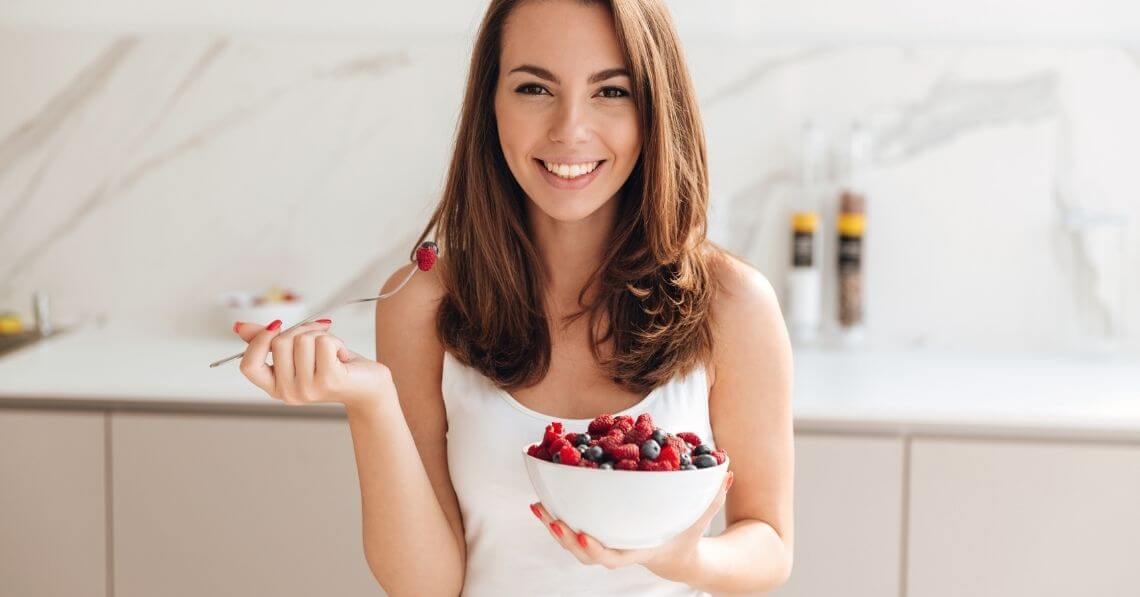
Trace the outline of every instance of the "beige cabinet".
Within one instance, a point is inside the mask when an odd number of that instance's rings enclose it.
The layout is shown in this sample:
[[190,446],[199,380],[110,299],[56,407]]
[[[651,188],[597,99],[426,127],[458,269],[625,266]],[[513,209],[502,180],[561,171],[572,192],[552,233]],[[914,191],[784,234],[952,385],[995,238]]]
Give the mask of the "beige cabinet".
[[1066,442],[1048,443],[915,439],[912,446],[907,596],[911,597],[972,596],[976,597],[1101,595],[1108,596],[1140,595],[1140,446],[1082,444]]
[[793,573],[786,585],[768,594],[786,597],[834,595],[853,597],[895,596],[899,594],[904,445],[900,438],[797,434],[795,440],[795,551]]
[[76,413],[0,409],[0,594],[36,597],[103,597],[107,595],[108,568],[105,470],[105,415],[101,413]]
[[304,419],[289,417],[129,414],[114,414],[112,420],[114,555],[115,597],[175,597],[272,595],[276,597],[325,595],[358,596],[383,594],[368,568],[363,555],[358,485],[349,430],[344,419]]

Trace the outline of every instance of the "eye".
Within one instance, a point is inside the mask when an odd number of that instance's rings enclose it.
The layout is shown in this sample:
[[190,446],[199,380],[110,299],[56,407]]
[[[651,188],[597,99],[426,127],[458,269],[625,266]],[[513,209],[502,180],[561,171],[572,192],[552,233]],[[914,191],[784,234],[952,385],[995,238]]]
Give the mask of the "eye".
[[[618,87],[605,87],[600,92],[604,97],[609,98],[618,98],[625,97],[629,96],[629,92],[622,88]],[[617,95],[607,95],[611,92],[617,92]]]
[[540,95],[541,93],[536,93],[528,90],[537,90],[540,92],[545,91],[545,88],[539,85],[533,84],[525,84],[518,87],[515,91],[524,95]]

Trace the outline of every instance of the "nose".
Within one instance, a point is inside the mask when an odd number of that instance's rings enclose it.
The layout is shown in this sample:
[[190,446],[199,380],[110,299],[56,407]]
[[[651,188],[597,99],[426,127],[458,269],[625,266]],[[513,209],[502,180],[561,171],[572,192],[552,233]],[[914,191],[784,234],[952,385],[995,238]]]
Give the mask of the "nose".
[[567,144],[573,144],[588,141],[590,128],[587,109],[582,103],[571,99],[562,99],[553,114],[553,120],[550,125],[548,136],[551,141]]

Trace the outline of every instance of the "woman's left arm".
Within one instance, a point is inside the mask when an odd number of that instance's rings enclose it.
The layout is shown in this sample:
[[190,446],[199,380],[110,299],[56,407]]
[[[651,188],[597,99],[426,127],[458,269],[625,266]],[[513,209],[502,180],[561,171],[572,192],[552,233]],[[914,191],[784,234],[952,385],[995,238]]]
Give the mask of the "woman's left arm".
[[[585,564],[596,564],[611,568],[640,564],[659,576],[711,593],[769,591],[784,583],[791,574],[793,555],[793,486],[792,363],[791,346],[775,292],[764,276],[742,262],[726,258],[719,270],[720,291],[713,307],[714,350],[712,360],[713,384],[709,395],[710,419],[716,446],[726,450],[730,459],[730,474],[708,510],[692,527],[658,548],[631,550],[612,549],[554,519],[541,503],[531,504],[532,511],[550,530],[553,538]],[[726,514],[726,531],[714,537],[705,537],[702,533],[723,504]]]
[[714,307],[714,383],[710,395],[710,418],[717,447],[726,449],[735,478],[725,501],[726,530],[716,537],[701,537],[687,561],[671,562],[662,570],[648,563],[647,567],[658,575],[710,592],[768,591],[784,583],[790,575],[793,561],[793,496],[794,462],[792,406],[792,351],[776,294],[767,279],[757,271],[731,258],[720,268],[722,288]]

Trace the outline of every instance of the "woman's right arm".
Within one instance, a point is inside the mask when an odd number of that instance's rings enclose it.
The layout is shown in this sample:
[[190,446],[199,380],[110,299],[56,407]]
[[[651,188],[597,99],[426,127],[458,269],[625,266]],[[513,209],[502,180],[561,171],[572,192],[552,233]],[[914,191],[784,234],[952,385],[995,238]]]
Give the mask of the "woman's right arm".
[[[376,302],[376,359],[390,369],[395,390],[384,393],[397,399],[375,400],[347,409],[361,491],[364,550],[371,571],[388,595],[459,595],[463,586],[466,549],[461,515],[448,470],[446,446],[446,419],[441,389],[443,351],[436,334],[435,317],[443,291],[435,269],[416,273],[404,288],[390,298]],[[387,292],[396,286],[416,264],[409,264],[391,276],[380,292]]]

